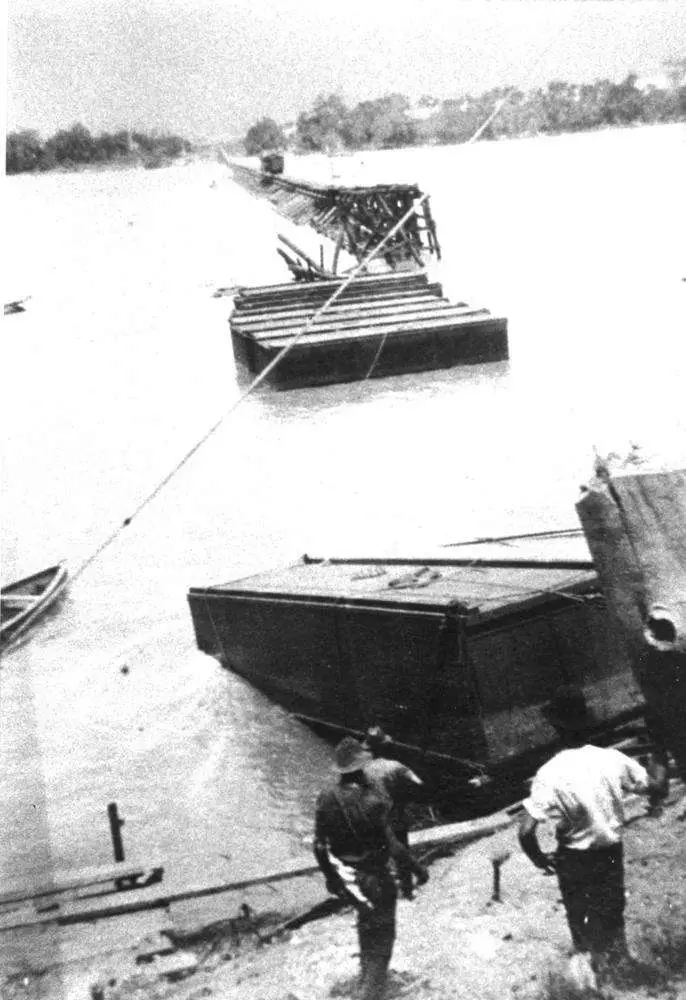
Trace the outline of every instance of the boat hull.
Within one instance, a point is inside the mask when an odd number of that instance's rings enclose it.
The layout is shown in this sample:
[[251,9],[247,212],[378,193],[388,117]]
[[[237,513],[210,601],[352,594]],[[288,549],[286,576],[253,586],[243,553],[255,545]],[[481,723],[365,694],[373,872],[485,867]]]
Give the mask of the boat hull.
[[55,603],[65,590],[68,582],[68,571],[64,563],[60,563],[38,573],[3,587],[0,596],[0,649],[6,648],[11,642],[16,641]]

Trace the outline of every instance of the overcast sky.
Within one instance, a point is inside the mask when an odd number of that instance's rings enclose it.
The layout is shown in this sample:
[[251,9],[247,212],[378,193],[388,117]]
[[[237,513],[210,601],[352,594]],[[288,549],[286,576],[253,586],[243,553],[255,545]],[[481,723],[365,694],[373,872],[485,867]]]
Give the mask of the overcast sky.
[[397,91],[414,99],[426,93],[442,98],[513,83],[527,90],[555,78],[578,82],[603,77],[619,80],[633,69],[640,74],[656,71],[666,58],[686,58],[686,0],[398,0],[115,0],[8,0],[8,129],[36,128],[44,138],[78,120],[93,130],[128,128],[172,130],[192,139],[238,136],[259,117],[267,115],[285,123],[311,106],[318,93],[339,92],[349,104]]

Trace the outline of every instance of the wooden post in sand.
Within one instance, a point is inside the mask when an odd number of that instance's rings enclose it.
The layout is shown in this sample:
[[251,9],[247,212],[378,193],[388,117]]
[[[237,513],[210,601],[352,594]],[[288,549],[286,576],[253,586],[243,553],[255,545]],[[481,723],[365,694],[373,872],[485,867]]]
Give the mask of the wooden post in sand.
[[686,471],[657,469],[646,464],[635,451],[620,463],[597,461],[594,480],[585,488],[577,509],[611,614],[616,618],[627,641],[633,669],[667,749],[672,753],[682,777],[686,779]]

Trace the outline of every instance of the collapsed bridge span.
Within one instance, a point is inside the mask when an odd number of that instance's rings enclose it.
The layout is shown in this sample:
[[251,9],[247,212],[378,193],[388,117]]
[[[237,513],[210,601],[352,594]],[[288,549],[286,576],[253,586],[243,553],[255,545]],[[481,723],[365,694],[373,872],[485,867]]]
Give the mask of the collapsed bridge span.
[[267,198],[279,213],[298,225],[308,225],[335,243],[336,249],[332,270],[335,274],[340,251],[344,250],[361,262],[414,207],[415,211],[383,248],[383,257],[390,269],[402,266],[406,261],[421,268],[430,257],[440,258],[440,248],[428,198],[423,193],[416,184],[387,184],[349,187],[319,184],[262,172],[248,166],[230,162],[235,181],[259,196]]
[[[232,288],[234,309],[230,319],[234,354],[239,367],[281,389],[320,385],[505,360],[508,356],[507,319],[484,308],[447,300],[438,281],[429,279],[427,266],[442,256],[427,195],[416,184],[383,184],[349,187],[324,185],[291,178],[263,165],[262,171],[230,160],[222,153],[235,181],[258,197],[266,198],[279,213],[298,226],[309,226],[334,244],[331,264],[325,267],[323,245],[318,262],[280,233],[278,251],[295,280],[287,284]],[[341,251],[359,262],[347,277],[338,271]]]

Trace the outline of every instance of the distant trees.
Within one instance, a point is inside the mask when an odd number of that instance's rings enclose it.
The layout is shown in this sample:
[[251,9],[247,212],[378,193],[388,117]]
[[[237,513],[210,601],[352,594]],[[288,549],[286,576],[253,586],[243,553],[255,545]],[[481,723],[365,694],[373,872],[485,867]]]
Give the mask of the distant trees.
[[636,88],[637,76],[633,74],[629,74],[626,79],[619,84],[611,84],[604,103],[604,116],[607,124],[616,125],[626,125],[642,120],[644,116],[644,94]]
[[70,169],[87,165],[120,162],[142,162],[147,166],[161,164],[191,150],[191,143],[175,135],[149,135],[138,132],[130,133],[124,130],[113,133],[104,132],[95,138],[82,123],[77,123],[69,129],[58,131],[43,144],[36,131],[24,130],[8,134],[6,146],[6,170],[8,174],[57,168]]
[[[442,99],[424,93],[414,108],[406,96],[396,92],[349,107],[339,94],[319,95],[310,110],[301,112],[291,133],[273,119],[265,116],[250,127],[241,143],[248,155],[258,155],[267,150],[285,151],[291,140],[296,149],[308,152],[387,148],[416,145],[455,144],[468,141],[483,126],[500,101],[500,111],[478,136],[485,140],[589,130],[602,127],[686,120],[686,58],[665,62],[663,75],[642,84],[633,72],[619,83],[604,79],[578,85],[558,79],[526,93],[513,88],[496,88],[477,96],[468,94]],[[146,166],[159,166],[191,150],[191,144],[179,136],[122,131],[94,136],[79,122],[42,143],[36,131],[24,130],[8,134],[6,144],[7,173],[77,167],[98,163],[141,162]],[[241,145],[238,139],[232,148],[238,154]]]
[[416,144],[418,133],[416,123],[410,115],[410,102],[405,96],[397,93],[361,102],[352,109],[348,109],[340,95],[319,96],[311,111],[301,113],[297,119],[295,136],[298,146],[305,151],[335,151],[340,149],[387,148]]
[[186,152],[191,152],[192,146],[188,141],[172,134],[156,134],[150,135],[138,132],[132,132],[130,138],[130,147],[137,152],[146,165],[159,165],[164,159],[174,159]]
[[390,148],[415,145],[418,133],[417,125],[410,115],[410,101],[403,95],[395,93],[377,99],[361,102],[348,115],[345,133],[346,144],[353,148]]
[[273,119],[264,117],[248,129],[244,141],[246,155],[255,156],[267,150],[284,150],[287,144],[283,130]]
[[97,146],[89,130],[79,122],[70,129],[58,131],[45,145],[49,155],[57,164],[66,165],[76,165],[94,162]]
[[38,133],[31,130],[23,130],[18,132],[8,134],[6,142],[6,172],[10,174],[40,169],[43,150]]
[[[686,120],[686,59],[667,62],[660,84],[642,84],[633,73],[618,83],[605,79],[579,85],[559,79],[527,92],[512,88],[496,88],[477,96],[467,94],[443,100],[424,93],[413,109],[407,97],[397,93],[363,101],[349,108],[339,94],[319,95],[312,108],[299,114],[292,135],[294,148],[307,152],[337,152],[345,149],[388,148],[421,144],[454,144],[467,141],[475,134],[501,101],[501,110],[479,136],[483,139],[497,139],[540,134],[555,134],[613,126]],[[249,130],[245,140],[246,151],[252,154],[267,148],[286,148],[287,142],[283,131],[272,119],[262,119]]]
[[299,115],[296,126],[296,136],[301,148],[306,151],[330,151],[338,147],[348,145],[346,141],[347,136],[348,110],[341,97],[335,94],[326,97],[319,95],[311,111]]
[[107,161],[115,160],[129,156],[132,151],[132,138],[127,131],[119,131],[115,133],[102,133],[97,141],[97,159]]

